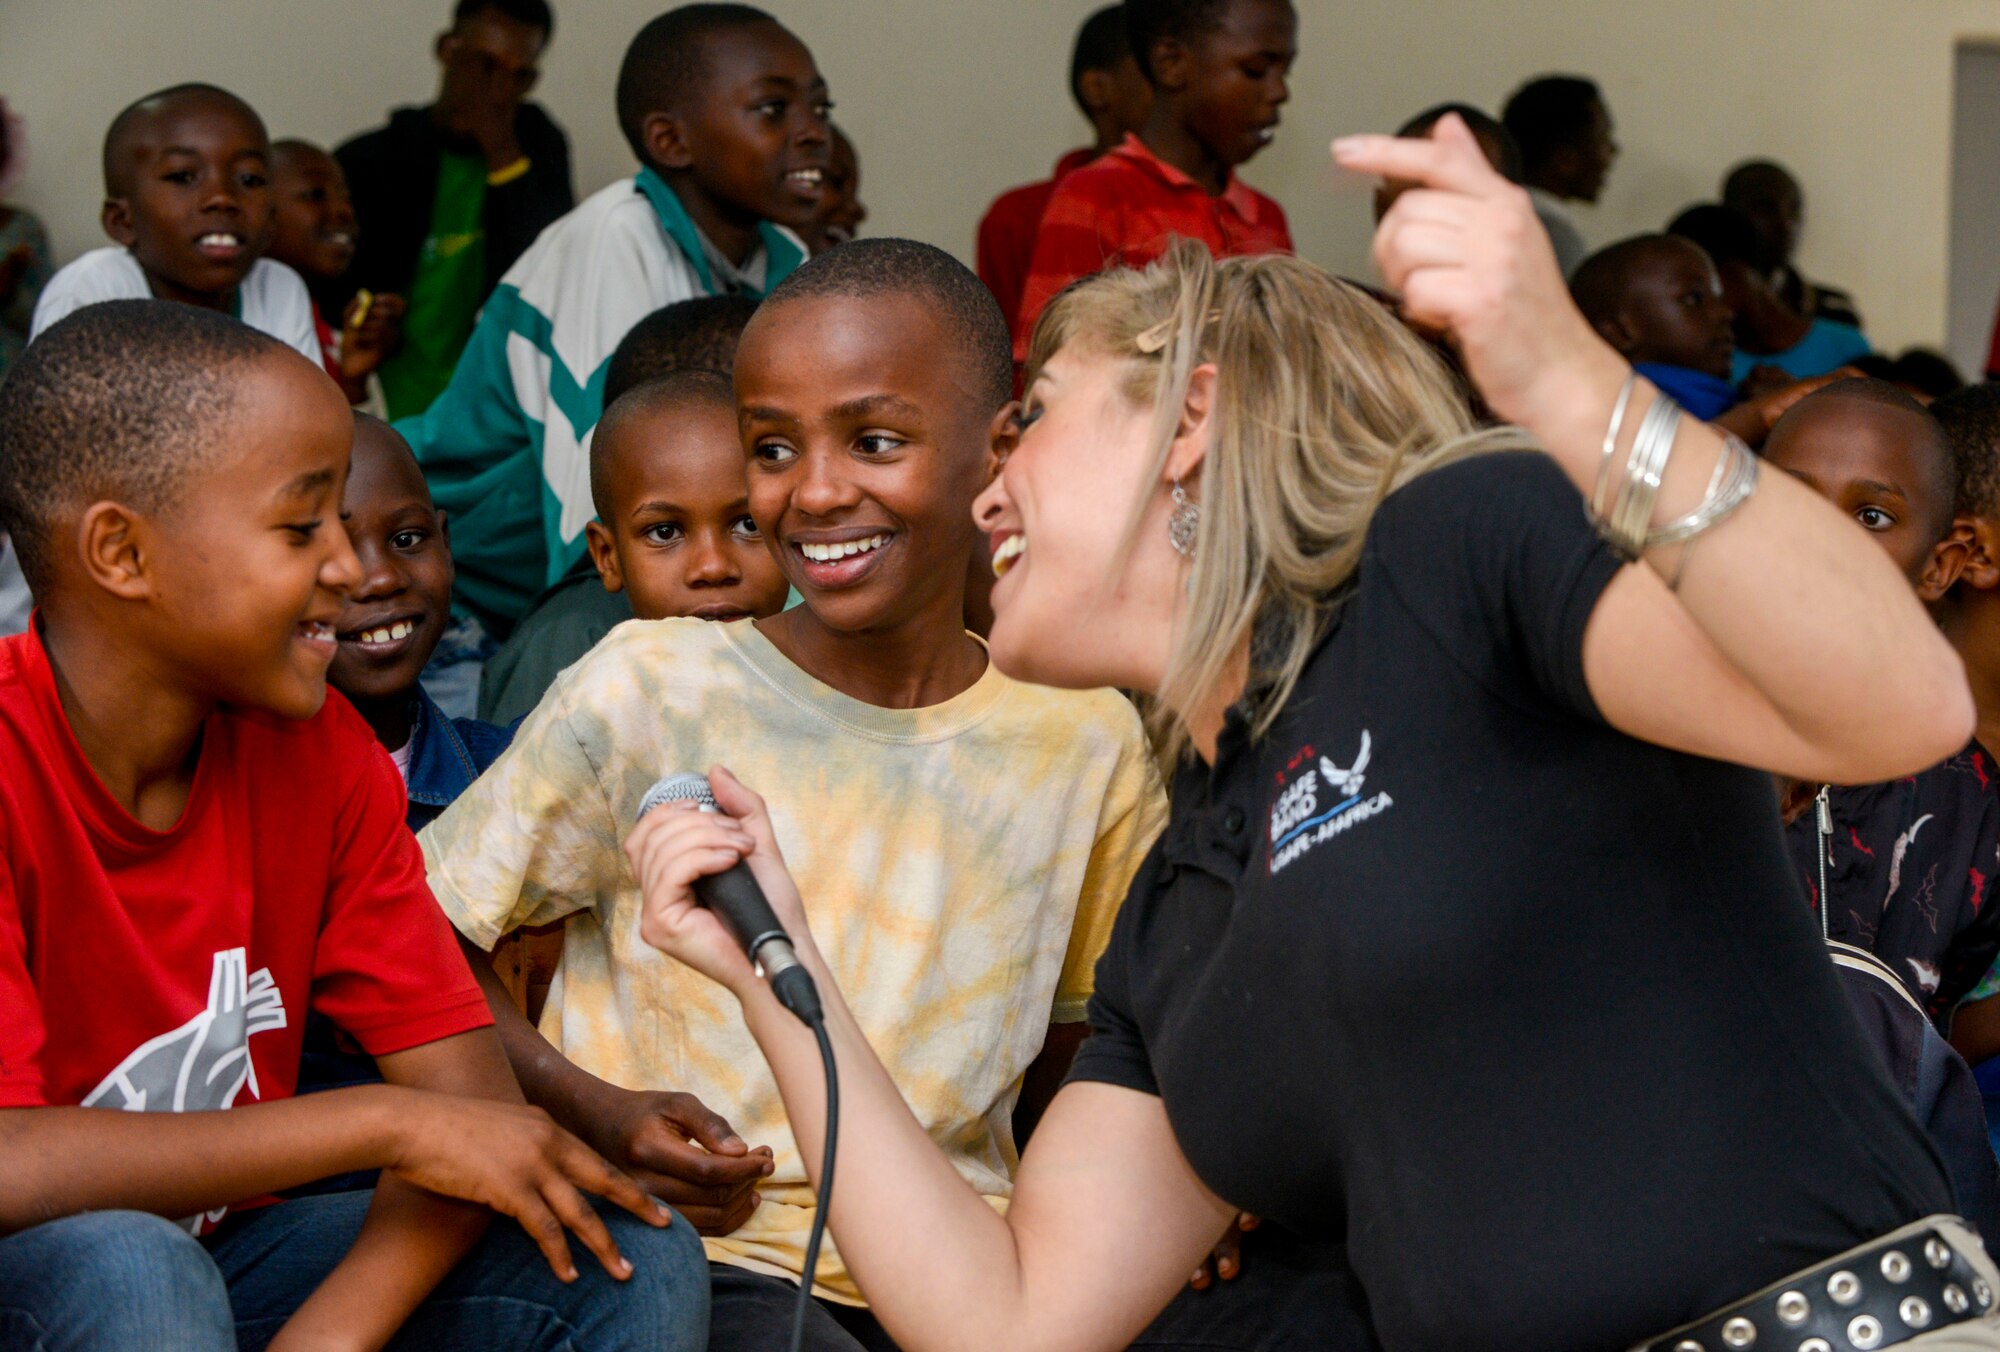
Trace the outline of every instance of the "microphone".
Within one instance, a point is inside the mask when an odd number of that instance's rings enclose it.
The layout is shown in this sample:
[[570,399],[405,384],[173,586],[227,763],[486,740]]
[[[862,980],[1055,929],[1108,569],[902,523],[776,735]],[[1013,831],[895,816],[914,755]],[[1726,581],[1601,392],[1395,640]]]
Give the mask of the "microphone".
[[[718,916],[762,972],[782,1004],[809,1027],[823,1022],[823,1009],[814,982],[797,957],[793,945],[777,919],[747,863],[740,860],[722,873],[696,878],[693,889],[700,904]],[[702,813],[720,812],[706,777],[696,773],[680,773],[660,779],[646,792],[639,805],[636,819],[643,819],[651,810],[672,802],[693,801]]]

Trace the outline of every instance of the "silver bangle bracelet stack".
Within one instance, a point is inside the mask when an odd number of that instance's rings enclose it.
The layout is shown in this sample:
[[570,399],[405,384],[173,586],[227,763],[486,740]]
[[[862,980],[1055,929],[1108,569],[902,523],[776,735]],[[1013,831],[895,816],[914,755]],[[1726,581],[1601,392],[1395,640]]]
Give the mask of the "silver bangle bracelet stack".
[[1617,457],[1617,444],[1637,377],[1636,373],[1628,376],[1615,404],[1605,438],[1598,476],[1589,503],[1589,516],[1601,536],[1622,559],[1635,562],[1648,550],[1692,541],[1731,516],[1754,492],[1758,474],[1757,458],[1741,440],[1725,433],[1725,445],[1702,501],[1693,510],[1655,530],[1651,528],[1652,515],[1683,416],[1682,408],[1664,393],[1658,393],[1640,421],[1625,461],[1624,473],[1613,489],[1611,469]]

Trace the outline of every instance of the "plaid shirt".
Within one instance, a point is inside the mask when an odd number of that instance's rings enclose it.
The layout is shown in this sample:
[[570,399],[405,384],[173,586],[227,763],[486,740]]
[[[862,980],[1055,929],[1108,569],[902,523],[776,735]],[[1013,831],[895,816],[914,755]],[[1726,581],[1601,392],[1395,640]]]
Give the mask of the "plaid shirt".
[[1061,180],[1042,215],[1016,325],[1016,360],[1025,360],[1028,338],[1044,306],[1073,280],[1115,266],[1142,267],[1162,256],[1176,237],[1199,241],[1218,257],[1294,250],[1284,213],[1274,200],[1244,185],[1232,172],[1222,196],[1212,197],[1188,176],[1155,156],[1133,135],[1093,163]]
[[977,273],[998,300],[1010,326],[1019,323],[1020,306],[1043,212],[1061,180],[1097,159],[1095,148],[1085,147],[1068,152],[1057,163],[1050,178],[1011,189],[994,200],[980,222],[977,237]]

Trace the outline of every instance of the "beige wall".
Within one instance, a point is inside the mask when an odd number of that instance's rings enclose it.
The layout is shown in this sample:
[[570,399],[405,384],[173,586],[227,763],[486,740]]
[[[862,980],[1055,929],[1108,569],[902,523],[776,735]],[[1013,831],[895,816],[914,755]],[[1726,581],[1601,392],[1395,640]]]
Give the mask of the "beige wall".
[[[1366,198],[1331,194],[1323,147],[1335,131],[1387,127],[1424,104],[1455,96],[1492,106],[1525,75],[1560,68],[1593,73],[1607,89],[1625,149],[1603,205],[1582,222],[1594,242],[1658,224],[1713,186],[1727,164],[1750,153],[1773,153],[1799,170],[1809,193],[1807,268],[1855,290],[1879,343],[1939,342],[1945,328],[1952,50],[1958,37],[2000,38],[1999,0],[1300,0],[1303,48],[1286,127],[1245,176],[1284,202],[1305,255],[1344,272],[1367,272]],[[376,123],[391,104],[425,100],[434,80],[428,45],[450,0],[0,0],[0,90],[29,120],[34,165],[19,198],[43,214],[65,258],[97,243],[97,143],[110,114],[136,94],[177,80],[204,79],[236,89],[261,109],[274,132],[331,140]],[[1064,91],[1068,41],[1090,0],[769,0],[814,49],[863,158],[871,232],[916,235],[970,256],[972,233],[983,204],[1000,189],[1038,175],[1083,132]],[[610,113],[610,88],[622,45],[659,0],[556,0],[559,28],[540,96],[574,138],[579,192],[630,169]]]

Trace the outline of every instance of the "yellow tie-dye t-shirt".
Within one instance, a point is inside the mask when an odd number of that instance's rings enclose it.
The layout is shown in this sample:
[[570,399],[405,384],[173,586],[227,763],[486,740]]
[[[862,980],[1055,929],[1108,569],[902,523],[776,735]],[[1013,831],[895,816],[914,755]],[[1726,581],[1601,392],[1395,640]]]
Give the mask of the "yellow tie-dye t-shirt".
[[[733,1235],[705,1241],[711,1259],[797,1279],[813,1214],[813,1196],[772,1075],[728,993],[649,947],[639,938],[639,893],[621,847],[645,790],[663,775],[724,764],[766,799],[821,951],[861,1027],[921,1123],[978,1192],[1004,1207],[1017,1158],[1009,1121],[1023,1073],[1041,1049],[1049,1023],[1082,1021],[1095,967],[1131,878],[1165,819],[1165,802],[1135,711],[1114,691],[1066,692],[1014,682],[991,667],[968,691],[940,705],[912,710],[881,709],[836,692],[790,662],[750,624],[680,619],[623,624],[559,678],[500,759],[420,837],[432,887],[450,920],[483,948],[513,929],[567,918],[562,961],[540,1027],[574,1064],[624,1088],[689,1091],[776,1157],[757,1212]],[[819,1260],[818,1293],[853,1303],[860,1295],[830,1242]]]

